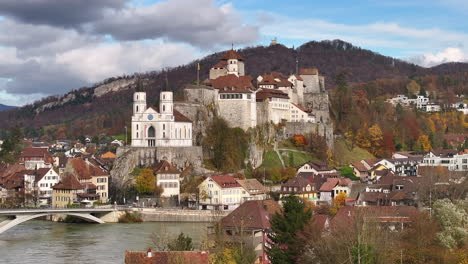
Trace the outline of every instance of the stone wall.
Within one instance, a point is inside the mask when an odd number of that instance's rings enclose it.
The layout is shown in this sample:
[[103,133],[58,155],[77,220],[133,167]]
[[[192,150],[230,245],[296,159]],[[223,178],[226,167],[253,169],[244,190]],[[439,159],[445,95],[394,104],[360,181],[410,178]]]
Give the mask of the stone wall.
[[216,102],[218,91],[215,89],[211,87],[204,85],[186,85],[184,89],[184,98],[186,102],[199,103],[206,106],[212,105],[216,104]]
[[255,126],[257,117],[256,112],[256,105],[255,101],[251,101],[255,99],[243,99],[241,100],[222,100],[218,102],[219,106],[219,115],[227,121],[230,127],[240,127],[246,131],[247,129]]
[[202,140],[206,133],[206,128],[208,124],[214,116],[214,111],[212,111],[206,106],[200,103],[180,102],[175,102],[174,108],[185,116],[192,120],[192,126],[193,132],[192,137],[194,141],[193,144],[198,146],[202,144]]
[[117,155],[111,174],[112,179],[117,185],[122,186],[129,184],[132,180],[131,176],[129,175],[133,170],[137,166],[149,167],[161,160],[167,160],[176,167],[182,170],[191,165],[198,169],[202,166],[203,158],[202,146],[193,146],[191,147],[157,147],[153,148],[139,147],[119,147],[117,150]]
[[322,92],[324,93],[305,93],[304,96],[304,103],[306,108],[310,108],[313,110],[313,114],[314,114],[317,122],[326,123],[331,123],[331,121],[329,111],[329,98],[327,92]]
[[220,211],[198,210],[175,210],[153,209],[142,209],[138,210],[141,214],[144,222],[208,222],[218,222],[223,217],[227,215],[230,211]]

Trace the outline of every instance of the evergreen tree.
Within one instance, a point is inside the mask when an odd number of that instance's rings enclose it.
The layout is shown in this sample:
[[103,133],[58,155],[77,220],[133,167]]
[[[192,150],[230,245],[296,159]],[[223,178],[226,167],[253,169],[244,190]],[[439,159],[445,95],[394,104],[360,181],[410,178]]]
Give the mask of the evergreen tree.
[[305,242],[296,235],[297,232],[303,230],[304,226],[310,221],[312,214],[311,210],[306,208],[305,204],[296,197],[294,196],[289,196],[283,199],[283,209],[281,214],[275,213],[270,221],[272,232],[267,236],[270,240],[270,248],[267,248],[267,254],[272,264],[288,264],[295,263],[297,258],[301,255]]
[[8,137],[6,139],[1,146],[0,157],[0,163],[12,164],[16,162],[22,150],[22,144],[23,134],[20,128],[16,127],[11,130]]
[[183,233],[180,233],[178,237],[172,240],[168,243],[167,247],[169,251],[193,251],[194,249],[193,243],[192,242],[192,238],[188,236]]

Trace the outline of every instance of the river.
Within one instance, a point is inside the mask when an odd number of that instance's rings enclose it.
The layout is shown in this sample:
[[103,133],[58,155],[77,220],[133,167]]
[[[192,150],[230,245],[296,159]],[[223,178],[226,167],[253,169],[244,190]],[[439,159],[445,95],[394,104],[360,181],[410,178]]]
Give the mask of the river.
[[36,220],[37,221],[29,221],[14,227],[0,235],[0,263],[29,264],[40,264],[44,263],[51,264],[95,263],[99,264],[116,263],[124,263],[125,250],[146,250],[151,243],[151,236],[153,232],[175,236],[182,232],[190,236],[194,241],[195,245],[199,245],[200,241],[205,239],[207,223],[184,223],[162,222],[150,222],[131,224],[78,224],[60,223]]

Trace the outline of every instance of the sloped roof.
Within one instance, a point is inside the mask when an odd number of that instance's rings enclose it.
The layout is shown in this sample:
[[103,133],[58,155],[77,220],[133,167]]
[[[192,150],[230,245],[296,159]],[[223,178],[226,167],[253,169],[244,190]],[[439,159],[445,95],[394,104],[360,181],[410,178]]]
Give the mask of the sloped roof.
[[78,179],[91,179],[93,175],[94,176],[106,176],[109,174],[108,173],[104,171],[96,165],[91,163],[92,162],[88,162],[81,158],[74,158],[70,160],[67,166],[70,165],[73,169],[75,172]]
[[230,188],[241,187],[241,186],[232,176],[228,175],[214,175],[209,177],[214,181],[222,188]]
[[37,170],[35,174],[35,181],[38,182],[51,170],[53,170],[53,168],[41,168]]
[[191,123],[193,121],[191,120],[187,117],[178,111],[174,109],[173,112],[175,122],[187,122]]
[[154,169],[154,173],[159,174],[180,174],[181,172],[170,163],[166,160],[162,160],[154,166],[153,171]]
[[332,191],[335,186],[339,183],[339,179],[337,178],[327,178],[327,181],[320,187],[320,191],[325,191],[323,192]]
[[251,194],[254,194],[267,193],[268,191],[269,190],[256,179],[245,179],[243,180],[237,180],[237,181],[245,190]]
[[[209,264],[209,253],[205,251],[153,251],[149,250],[147,251],[125,251],[125,264],[164,264],[179,263],[202,264]],[[148,257],[148,251],[151,251],[151,257]]]
[[366,207],[344,206],[338,210],[337,214],[333,217],[332,222],[333,226],[346,228],[351,227],[354,222],[355,217],[360,215],[364,215],[368,218],[372,218],[377,219],[381,222],[409,222],[414,217],[418,214],[418,208],[411,206],[370,206]]
[[356,162],[355,162],[351,164],[353,168],[357,169],[360,172],[367,172],[368,170],[364,165],[364,164],[359,161],[358,161]]
[[256,100],[264,100],[268,98],[281,98],[288,99],[289,97],[287,94],[280,90],[274,89],[261,88],[256,94]]
[[276,85],[277,83],[274,76],[271,74],[263,74],[265,75],[261,75],[262,79],[259,83],[258,81],[258,85]]
[[270,221],[274,213],[280,213],[281,209],[280,205],[276,202],[272,200],[250,200],[246,201],[228,215],[221,220],[221,225],[225,228],[235,228],[258,229],[271,229]]
[[215,79],[206,80],[205,84],[219,90],[219,93],[251,93],[251,91],[255,89],[252,83],[252,77],[248,75],[242,76],[238,76],[234,74],[230,74],[222,76]]
[[221,57],[221,60],[227,60],[232,59],[243,60],[245,59],[234,50],[232,49],[228,51]]
[[25,158],[28,157],[37,157],[46,158],[44,157],[50,156],[50,154],[47,148],[37,148],[29,147],[24,149],[20,156]]
[[227,61],[226,60],[222,60],[220,61],[213,66],[212,68],[223,68],[227,65]]
[[79,182],[75,176],[73,175],[69,175],[65,177],[51,188],[53,189],[72,190],[80,190],[85,188],[85,186]]

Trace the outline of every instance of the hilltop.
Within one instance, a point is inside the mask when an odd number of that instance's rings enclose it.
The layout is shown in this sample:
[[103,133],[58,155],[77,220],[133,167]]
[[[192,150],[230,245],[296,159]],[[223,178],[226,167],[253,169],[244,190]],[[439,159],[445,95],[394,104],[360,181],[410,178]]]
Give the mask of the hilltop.
[[17,107],[5,105],[4,104],[0,104],[0,111],[3,111],[15,108]]
[[[62,96],[52,96],[14,110],[4,112],[0,112],[0,130],[8,129],[16,125],[27,126],[26,136],[41,136],[47,134],[56,137],[71,137],[83,134],[98,134],[102,132],[113,134],[121,134],[125,125],[129,122],[133,90],[136,86],[136,77],[142,79],[142,84],[151,99],[155,104],[160,90],[165,84],[166,75],[170,86],[180,100],[183,86],[196,80],[196,66],[199,62],[201,66],[200,79],[204,81],[208,76],[209,68],[217,62],[219,58],[225,51],[209,55],[198,61],[169,69],[165,72],[156,71],[124,76],[112,77],[91,87],[86,87],[74,90]],[[405,79],[416,76],[433,75],[459,75],[464,72],[468,72],[468,63],[449,63],[430,68],[426,68],[354,46],[349,43],[338,40],[333,41],[309,42],[297,48],[289,48],[279,44],[275,45],[251,47],[239,50],[240,54],[246,58],[246,73],[255,77],[261,74],[276,71],[288,74],[295,72],[296,66],[300,68],[309,67],[314,67],[318,69],[321,75],[325,75],[327,88],[333,89],[335,77],[341,72],[346,72],[348,81],[352,83],[363,83],[379,79],[391,80],[396,79]],[[403,91],[404,87],[396,86],[381,93]]]

